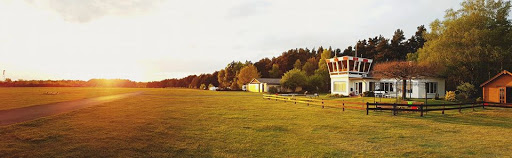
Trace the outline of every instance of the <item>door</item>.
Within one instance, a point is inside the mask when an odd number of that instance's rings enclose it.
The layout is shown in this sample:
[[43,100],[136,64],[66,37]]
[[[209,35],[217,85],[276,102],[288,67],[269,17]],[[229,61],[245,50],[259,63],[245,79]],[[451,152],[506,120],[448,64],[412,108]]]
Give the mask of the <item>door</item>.
[[505,88],[499,88],[499,103],[505,103],[505,97],[506,99],[505,92]]
[[511,102],[512,104],[512,87],[507,87],[505,91],[506,97],[506,103],[510,104]]
[[355,86],[355,94],[358,95],[361,93],[362,93],[362,82],[356,82],[353,84],[355,84],[354,88]]
[[359,88],[358,86],[358,92],[361,93],[362,93],[362,82],[359,82],[359,86],[358,84]]

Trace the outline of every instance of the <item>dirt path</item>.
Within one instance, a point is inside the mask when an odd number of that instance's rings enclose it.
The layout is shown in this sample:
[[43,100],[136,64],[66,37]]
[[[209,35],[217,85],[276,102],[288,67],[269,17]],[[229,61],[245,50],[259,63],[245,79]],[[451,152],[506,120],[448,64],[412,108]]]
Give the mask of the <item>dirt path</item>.
[[37,119],[43,117],[63,113],[68,112],[79,109],[96,105],[106,103],[132,96],[141,94],[143,92],[132,92],[134,93],[129,93],[114,95],[91,98],[72,101],[39,105],[13,109],[4,110],[0,110],[0,126],[3,126]]

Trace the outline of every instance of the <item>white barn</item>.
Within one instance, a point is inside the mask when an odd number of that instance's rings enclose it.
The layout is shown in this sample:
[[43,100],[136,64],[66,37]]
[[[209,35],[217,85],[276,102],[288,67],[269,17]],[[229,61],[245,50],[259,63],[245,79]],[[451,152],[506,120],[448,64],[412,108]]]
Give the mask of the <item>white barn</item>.
[[[400,80],[383,78],[377,78],[370,76],[371,67],[373,62],[372,59],[361,58],[349,56],[345,56],[341,57],[337,57],[326,60],[330,75],[331,81],[331,93],[349,96],[359,95],[367,91],[374,92],[376,95],[386,97],[394,97],[398,96],[401,97],[402,93],[402,81]],[[441,97],[441,98],[445,96],[445,80],[440,78],[424,78],[422,79],[416,79],[408,80],[406,87],[407,87],[407,98],[433,98],[437,96]]]

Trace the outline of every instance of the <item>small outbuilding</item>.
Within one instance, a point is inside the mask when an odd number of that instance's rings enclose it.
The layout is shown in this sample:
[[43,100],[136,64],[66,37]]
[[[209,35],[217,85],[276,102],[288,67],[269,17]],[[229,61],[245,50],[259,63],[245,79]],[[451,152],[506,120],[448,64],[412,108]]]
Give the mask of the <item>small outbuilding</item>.
[[268,92],[270,87],[276,87],[280,92],[281,88],[280,83],[280,78],[255,78],[252,80],[247,85],[247,91],[254,92]]
[[480,85],[483,91],[483,99],[485,102],[504,103],[512,103],[512,74],[508,71],[504,70],[489,80]]

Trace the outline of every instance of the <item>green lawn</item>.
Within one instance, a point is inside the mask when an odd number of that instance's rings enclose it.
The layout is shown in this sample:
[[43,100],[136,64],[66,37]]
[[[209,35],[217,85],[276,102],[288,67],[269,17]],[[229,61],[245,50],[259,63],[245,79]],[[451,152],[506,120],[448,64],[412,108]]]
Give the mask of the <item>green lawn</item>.
[[508,157],[512,148],[512,109],[490,109],[464,110],[461,114],[453,110],[442,116],[439,112],[429,112],[424,118],[415,113],[401,113],[397,116],[391,116],[390,112],[372,112],[367,116],[364,110],[347,110],[343,112],[339,109],[305,105],[264,100],[260,93],[236,92],[219,92],[182,89],[150,89],[140,95],[68,113],[10,126],[0,127],[0,157],[346,157],[350,156],[363,157]]

